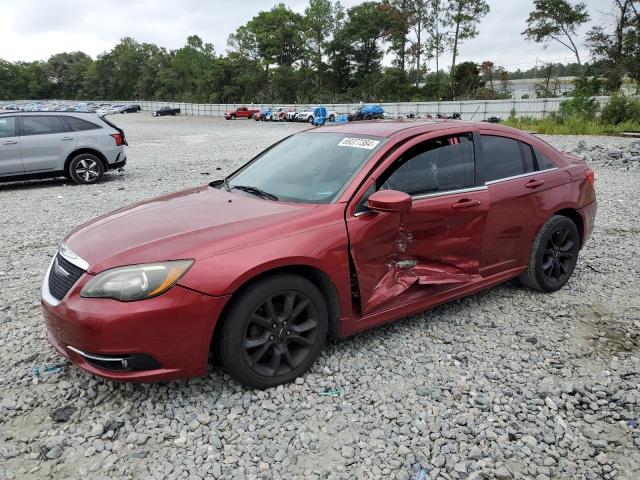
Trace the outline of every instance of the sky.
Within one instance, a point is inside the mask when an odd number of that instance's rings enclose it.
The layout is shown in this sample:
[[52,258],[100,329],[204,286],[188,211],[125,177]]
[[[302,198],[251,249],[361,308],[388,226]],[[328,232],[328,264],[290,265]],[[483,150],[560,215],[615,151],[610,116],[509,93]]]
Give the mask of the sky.
[[[169,49],[179,48],[185,44],[188,35],[197,34],[206,42],[212,43],[218,53],[225,53],[227,36],[261,10],[267,10],[281,1],[294,10],[303,13],[308,0],[179,0],[169,1],[147,0],[111,0],[107,2],[94,0],[0,0],[0,58],[11,61],[45,60],[55,53],[81,50],[93,57],[112,48],[122,37],[129,36],[141,42],[154,43]],[[531,68],[538,62],[573,62],[572,53],[557,43],[545,47],[525,40],[522,36],[527,16],[533,5],[533,0],[488,0],[491,10],[479,26],[480,36],[466,41],[460,45],[460,61],[469,60],[479,62],[489,60],[510,70]],[[592,17],[591,25],[612,22],[611,11],[613,0],[584,0]],[[587,27],[581,29],[581,57],[588,60],[588,53],[583,41]],[[362,0],[340,0],[346,8],[358,4]],[[444,63],[450,64],[450,54],[446,53]]]

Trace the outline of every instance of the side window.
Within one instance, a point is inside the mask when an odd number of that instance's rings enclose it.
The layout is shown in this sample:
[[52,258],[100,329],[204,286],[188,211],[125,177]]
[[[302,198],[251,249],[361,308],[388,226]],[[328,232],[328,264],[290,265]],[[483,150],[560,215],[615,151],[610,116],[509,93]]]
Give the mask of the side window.
[[544,170],[549,169],[557,167],[556,166],[552,161],[538,150],[536,148],[535,152],[535,156],[538,164],[538,170]]
[[536,170],[535,160],[533,152],[533,148],[529,145],[525,143],[521,143],[523,155],[524,155],[525,168],[527,173],[532,172]]
[[525,173],[523,161],[519,143],[517,140],[504,137],[489,135],[482,135],[483,161],[482,165],[485,181],[487,182],[519,175]]
[[68,130],[62,119],[56,116],[36,116],[24,115],[22,118],[22,136],[62,133]]
[[64,119],[69,126],[70,126],[72,130],[77,132],[80,131],[84,131],[88,130],[99,129],[100,127],[88,121],[71,116],[65,116]]
[[16,133],[16,117],[0,117],[0,138],[4,138],[17,136]]
[[460,189],[474,185],[474,155],[472,134],[449,136],[427,141],[417,145],[406,152],[402,156],[390,170],[386,176],[381,178],[378,189],[389,189],[401,191],[413,195]]

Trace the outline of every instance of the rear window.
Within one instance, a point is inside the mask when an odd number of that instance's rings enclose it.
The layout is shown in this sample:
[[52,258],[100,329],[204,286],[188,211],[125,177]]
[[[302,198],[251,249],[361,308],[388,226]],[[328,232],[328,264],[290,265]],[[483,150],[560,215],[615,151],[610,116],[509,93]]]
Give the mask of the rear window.
[[16,136],[16,117],[0,117],[0,138],[12,137]]
[[538,169],[540,170],[544,170],[549,169],[557,167],[556,166],[551,160],[538,150],[536,148],[535,153],[536,158],[538,165]]
[[519,142],[513,139],[504,137],[489,135],[482,135],[483,161],[483,170],[485,182],[507,178],[523,174],[525,173]]
[[60,117],[54,116],[33,116],[27,115],[22,117],[22,128],[21,135],[24,136],[61,133],[69,130],[68,129]]
[[76,117],[70,116],[65,116],[65,120],[71,128],[72,130],[76,131],[82,131],[98,129],[101,128],[95,124],[90,122]]

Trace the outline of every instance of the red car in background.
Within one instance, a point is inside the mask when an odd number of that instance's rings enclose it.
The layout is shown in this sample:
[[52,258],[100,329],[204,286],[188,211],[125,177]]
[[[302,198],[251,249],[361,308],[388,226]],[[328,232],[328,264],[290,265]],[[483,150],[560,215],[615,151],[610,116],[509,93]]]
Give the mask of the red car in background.
[[560,153],[536,137],[521,131],[493,124],[434,120],[361,122],[308,130],[282,140],[221,181],[123,208],[78,227],[67,236],[53,260],[42,285],[42,304],[50,341],[63,354],[87,371],[114,380],[148,381],[205,375],[210,351],[228,373],[249,386],[264,388],[290,381],[312,367],[328,337],[343,337],[410,315],[515,278],[537,291],[554,292],[569,280],[581,249],[593,229],[596,207],[593,172],[577,157]]
[[235,110],[229,112],[225,112],[224,117],[227,120],[234,120],[237,118],[241,118],[252,119],[255,114],[261,111],[257,109],[249,109],[246,107],[240,107]]

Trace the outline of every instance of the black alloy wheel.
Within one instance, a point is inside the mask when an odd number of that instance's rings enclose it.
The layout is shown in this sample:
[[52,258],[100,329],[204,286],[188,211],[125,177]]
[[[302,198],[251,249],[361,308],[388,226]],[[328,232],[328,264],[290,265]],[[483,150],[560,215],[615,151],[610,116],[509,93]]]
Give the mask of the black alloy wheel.
[[250,283],[237,293],[224,317],[220,332],[214,337],[213,350],[225,371],[241,382],[251,387],[266,388],[289,382],[308,370],[320,354],[327,335],[328,325],[328,313],[325,300],[322,294],[312,282],[301,276],[290,274],[274,274]]
[[542,262],[542,270],[543,274],[548,281],[552,283],[564,283],[570,275],[577,258],[577,239],[572,237],[570,228],[564,227],[560,227],[551,234],[543,251]]
[[565,216],[553,215],[541,228],[533,244],[528,266],[524,273],[520,275],[519,280],[525,285],[533,289],[546,292],[552,292],[558,290],[564,286],[571,276],[577,262],[580,248],[580,235],[577,227],[573,220]]
[[300,366],[309,355],[315,342],[318,328],[318,314],[309,297],[303,293],[295,291],[285,291],[266,298],[251,316],[246,326],[244,338],[244,349],[245,359],[255,373],[260,375],[273,377],[287,374]]

